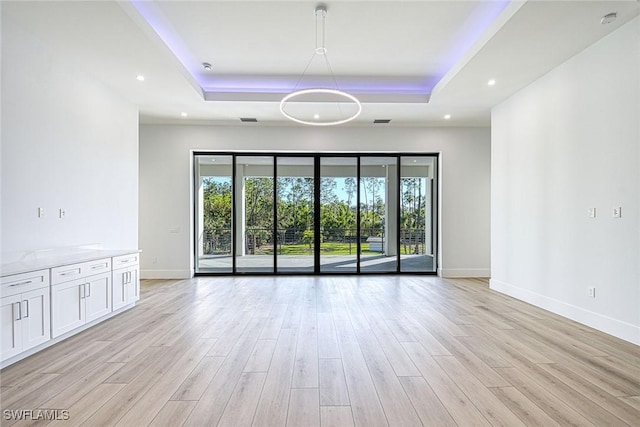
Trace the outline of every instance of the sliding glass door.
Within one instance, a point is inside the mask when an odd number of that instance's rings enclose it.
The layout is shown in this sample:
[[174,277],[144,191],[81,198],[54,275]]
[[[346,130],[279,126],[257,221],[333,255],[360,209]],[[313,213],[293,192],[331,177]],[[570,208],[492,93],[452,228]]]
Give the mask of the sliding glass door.
[[194,157],[194,246],[195,268],[197,274],[219,273],[224,274],[402,273],[432,273],[436,272],[437,182],[437,155],[369,154],[328,154],[196,153]]
[[278,156],[277,161],[277,187],[276,191],[277,203],[277,271],[289,273],[314,273],[315,236],[314,193],[314,157],[286,157]]
[[197,206],[196,234],[195,238],[196,254],[196,271],[212,271],[222,273],[233,273],[233,251],[232,214],[233,208],[232,181],[233,157],[229,155],[204,155],[196,157],[194,163],[196,171],[195,181]]
[[395,272],[397,268],[397,181],[397,157],[361,157],[360,162],[360,204],[360,239],[361,245],[360,272]]
[[420,156],[403,156],[401,160],[400,213],[400,272],[435,272],[434,246],[435,242],[434,225],[434,189],[435,158]]
[[320,272],[353,273],[357,272],[358,247],[357,236],[357,171],[358,159],[354,157],[320,157]]
[[236,271],[242,273],[250,272],[259,273],[274,273],[274,248],[275,244],[274,233],[274,162],[273,156],[236,156],[235,171],[235,204],[236,208],[235,213],[237,227],[236,232]]

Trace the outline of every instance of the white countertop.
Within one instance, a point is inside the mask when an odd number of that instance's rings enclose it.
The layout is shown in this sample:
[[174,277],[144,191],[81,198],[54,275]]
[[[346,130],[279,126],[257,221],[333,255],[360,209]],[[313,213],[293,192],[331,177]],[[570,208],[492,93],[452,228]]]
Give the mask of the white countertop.
[[60,266],[95,260],[140,252],[140,249],[112,249],[114,250],[98,249],[95,250],[87,249],[81,250],[58,250],[36,251],[24,255],[23,260],[7,263],[3,263],[0,268],[0,275],[5,276]]

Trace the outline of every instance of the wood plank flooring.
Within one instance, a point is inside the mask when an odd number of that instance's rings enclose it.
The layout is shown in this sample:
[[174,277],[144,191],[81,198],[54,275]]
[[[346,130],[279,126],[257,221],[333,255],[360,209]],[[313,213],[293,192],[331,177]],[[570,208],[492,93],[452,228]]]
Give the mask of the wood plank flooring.
[[[427,276],[363,276],[199,278],[187,280],[143,280],[142,297],[137,307],[0,371],[2,425],[121,426],[367,426],[640,426],[640,348],[488,289],[486,279],[444,279]],[[7,420],[7,410],[68,409],[69,420]]]

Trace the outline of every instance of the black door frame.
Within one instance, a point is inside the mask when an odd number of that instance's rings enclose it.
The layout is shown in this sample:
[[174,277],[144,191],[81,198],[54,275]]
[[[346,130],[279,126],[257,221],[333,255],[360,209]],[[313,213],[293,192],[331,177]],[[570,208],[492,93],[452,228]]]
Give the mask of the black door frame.
[[[439,254],[438,249],[439,235],[437,227],[439,220],[438,214],[439,198],[438,184],[439,180],[439,153],[393,152],[352,153],[348,152],[271,152],[196,151],[192,152],[194,184],[192,189],[193,193],[193,236],[194,276],[254,275],[259,276],[269,275],[382,275],[389,274],[436,275],[438,266],[437,259]],[[298,272],[290,271],[282,272],[278,270],[277,242],[274,240],[274,249],[273,272],[237,272],[235,247],[237,230],[235,217],[236,195],[236,157],[263,156],[273,157],[274,198],[273,215],[273,238],[277,240],[277,217],[278,199],[277,194],[278,158],[295,157],[309,157],[314,159],[314,268],[313,272],[305,271]],[[320,271],[320,225],[321,221],[320,208],[320,159],[324,157],[353,157],[357,158],[356,215],[356,271],[346,272]],[[361,271],[360,204],[361,157],[393,157],[397,159],[397,183],[396,192],[398,199],[396,206],[396,271]],[[197,184],[200,178],[197,173],[197,156],[231,156],[232,160],[231,192],[232,214],[232,268],[230,272],[198,271],[197,229],[198,205]],[[400,233],[401,213],[401,161],[402,157],[430,157],[434,159],[434,178],[431,182],[431,244],[435,255],[433,260],[434,266],[433,271],[401,271],[401,237]]]

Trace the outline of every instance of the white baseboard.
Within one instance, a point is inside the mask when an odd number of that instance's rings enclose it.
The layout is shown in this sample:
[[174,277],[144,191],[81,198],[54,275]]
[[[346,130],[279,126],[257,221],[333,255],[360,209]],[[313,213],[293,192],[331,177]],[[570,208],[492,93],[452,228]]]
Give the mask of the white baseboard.
[[626,322],[622,321],[561,301],[498,280],[490,279],[490,289],[500,292],[531,304],[572,320],[632,343],[640,346],[640,327]]
[[487,278],[491,276],[491,271],[489,268],[483,269],[455,269],[439,268],[437,272],[438,276],[445,278]]
[[141,279],[187,279],[192,277],[192,272],[189,270],[140,270]]

